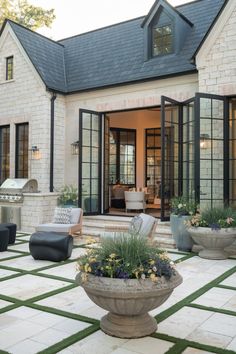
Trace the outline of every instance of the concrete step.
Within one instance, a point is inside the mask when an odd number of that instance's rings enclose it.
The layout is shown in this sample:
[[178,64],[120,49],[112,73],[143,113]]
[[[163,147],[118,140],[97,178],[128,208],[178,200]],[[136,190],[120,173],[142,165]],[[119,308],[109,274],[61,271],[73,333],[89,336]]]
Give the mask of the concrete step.
[[[130,222],[132,218],[130,217],[99,215],[97,216],[85,216],[83,222],[83,234],[89,236],[101,236],[104,231],[115,231],[119,232],[119,230],[123,231],[128,229]],[[158,246],[162,248],[175,248],[175,242],[171,233],[170,226],[170,222],[161,222],[159,219],[157,225],[154,235],[154,239]]]

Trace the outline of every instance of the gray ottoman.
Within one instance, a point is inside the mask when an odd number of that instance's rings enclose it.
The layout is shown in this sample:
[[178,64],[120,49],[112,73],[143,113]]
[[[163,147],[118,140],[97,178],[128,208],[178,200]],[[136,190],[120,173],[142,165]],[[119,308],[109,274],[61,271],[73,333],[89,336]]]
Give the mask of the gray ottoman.
[[29,249],[31,254],[34,259],[43,260],[48,260],[58,262],[65,260],[70,257],[72,252],[73,246],[73,237],[69,235],[65,234],[61,234],[53,232],[36,232],[31,235],[29,243]]
[[0,252],[6,251],[8,246],[9,240],[9,232],[8,228],[0,228]]

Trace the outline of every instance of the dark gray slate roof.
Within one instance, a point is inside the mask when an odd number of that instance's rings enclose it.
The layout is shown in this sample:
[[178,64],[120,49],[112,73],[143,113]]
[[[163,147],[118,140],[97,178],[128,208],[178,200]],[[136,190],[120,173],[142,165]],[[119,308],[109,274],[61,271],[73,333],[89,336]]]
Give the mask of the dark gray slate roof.
[[56,42],[46,38],[12,22],[10,22],[13,29],[47,87],[61,92],[68,93],[139,81],[186,73],[197,70],[191,59],[226,0],[198,0],[175,8],[195,25],[190,29],[180,53],[144,60],[144,34],[141,25],[145,17],[139,18],[93,31]]
[[68,91],[67,90],[64,57],[64,48],[62,44],[58,43],[38,34],[19,25],[9,20],[9,22],[16,35],[42,79],[48,88],[53,89],[64,92]]

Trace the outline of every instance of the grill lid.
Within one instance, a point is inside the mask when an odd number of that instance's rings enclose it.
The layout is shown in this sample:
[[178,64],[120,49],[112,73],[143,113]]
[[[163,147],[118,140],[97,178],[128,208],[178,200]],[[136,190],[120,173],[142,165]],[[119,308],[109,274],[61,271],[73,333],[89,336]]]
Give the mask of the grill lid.
[[0,187],[0,194],[8,194],[27,193],[33,193],[38,191],[38,185],[37,180],[33,179],[29,179],[17,178],[13,179],[10,178],[6,179]]

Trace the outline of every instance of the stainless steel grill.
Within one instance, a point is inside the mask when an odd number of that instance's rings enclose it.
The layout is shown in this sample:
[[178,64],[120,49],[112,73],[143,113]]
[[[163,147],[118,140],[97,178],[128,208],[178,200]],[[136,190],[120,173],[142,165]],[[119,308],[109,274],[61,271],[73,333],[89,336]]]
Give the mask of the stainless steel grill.
[[10,178],[3,182],[3,183],[0,187],[0,202],[13,203],[22,203],[24,198],[23,194],[26,193],[33,193],[38,192],[38,184],[36,180],[34,179],[23,179],[19,178],[15,179],[10,179]]

